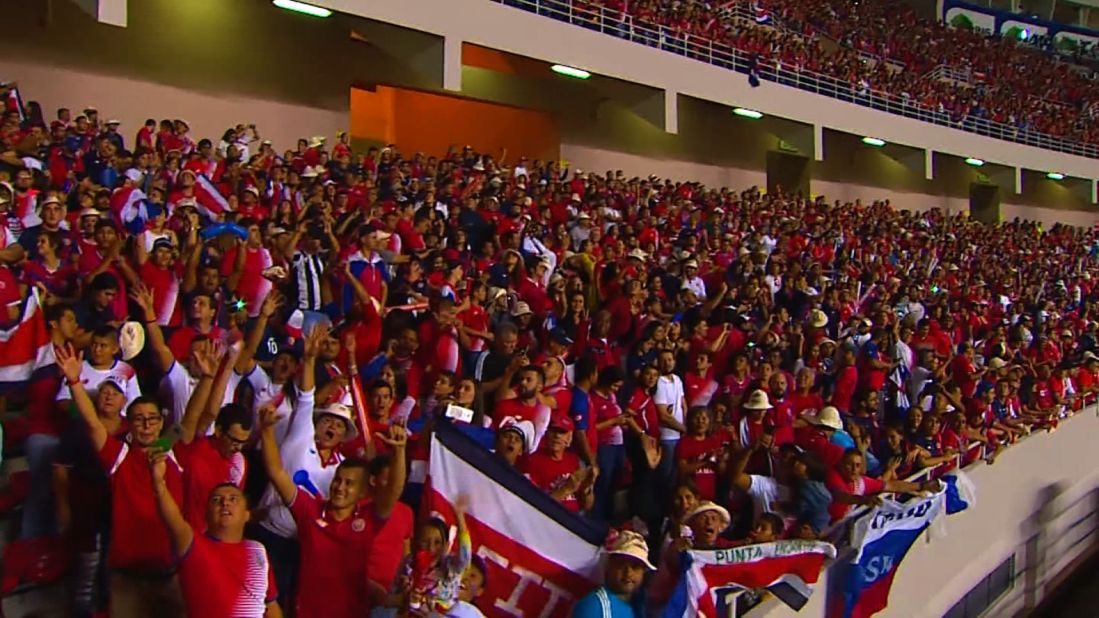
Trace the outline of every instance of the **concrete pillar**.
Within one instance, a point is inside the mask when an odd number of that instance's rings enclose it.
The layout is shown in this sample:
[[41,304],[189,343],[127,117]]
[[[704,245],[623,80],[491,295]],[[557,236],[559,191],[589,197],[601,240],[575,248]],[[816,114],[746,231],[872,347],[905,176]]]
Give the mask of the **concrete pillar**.
[[678,134],[678,92],[671,90],[664,90],[664,130],[670,134]]
[[463,41],[458,37],[449,35],[444,38],[444,55],[443,88],[447,90],[458,92],[462,91],[462,45]]
[[930,180],[934,180],[934,151],[930,149],[925,149],[924,166],[925,179]]
[[814,124],[813,141],[814,159],[817,161],[824,161],[824,139],[823,126],[820,124]]
[[1022,180],[1023,176],[1021,167],[1014,167],[1014,185],[1016,194],[1022,194]]

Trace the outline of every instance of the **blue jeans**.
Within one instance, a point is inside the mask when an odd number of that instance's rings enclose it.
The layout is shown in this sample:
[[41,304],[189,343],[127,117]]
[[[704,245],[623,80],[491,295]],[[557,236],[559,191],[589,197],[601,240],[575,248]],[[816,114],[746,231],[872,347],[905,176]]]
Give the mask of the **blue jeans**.
[[57,450],[60,441],[58,437],[47,434],[31,434],[25,441],[25,451],[28,462],[30,478],[30,487],[23,511],[21,531],[21,538],[28,539],[51,536],[57,533],[52,485],[53,464],[56,458]]
[[673,440],[660,439],[660,445],[662,450],[661,454],[661,458],[657,468],[657,475],[666,493],[670,493],[675,477],[675,451],[679,439]]
[[597,448],[597,464],[599,468],[599,475],[596,479],[594,501],[594,515],[605,521],[612,521],[614,508],[614,495],[618,480],[625,468],[626,460],[626,451],[624,443],[617,445],[602,445]]

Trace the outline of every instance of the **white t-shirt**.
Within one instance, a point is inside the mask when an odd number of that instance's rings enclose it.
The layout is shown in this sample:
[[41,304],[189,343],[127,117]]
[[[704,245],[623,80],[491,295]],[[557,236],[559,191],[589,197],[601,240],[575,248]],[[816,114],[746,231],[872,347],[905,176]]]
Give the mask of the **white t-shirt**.
[[752,501],[754,522],[758,521],[761,515],[766,512],[783,513],[775,506],[779,503],[787,503],[792,496],[789,487],[780,484],[774,477],[758,475],[750,475],[751,484],[747,492]]
[[[684,423],[684,401],[685,393],[682,381],[677,375],[671,374],[667,376],[661,376],[658,380],[654,397],[654,404],[667,406],[673,417],[680,423]],[[681,435],[679,431],[662,425],[660,429],[660,439],[666,441],[676,441],[680,439]]]
[[227,393],[235,393],[241,382],[246,381],[250,384],[253,394],[252,409],[258,420],[258,412],[261,407],[270,403],[274,402],[276,406],[276,413],[279,418],[274,427],[276,437],[281,442],[286,434],[292,409],[290,399],[285,396],[284,385],[273,383],[266,371],[260,365],[255,365],[250,373],[242,376],[234,370],[230,376],[227,388]]
[[[186,368],[178,362],[174,362],[160,383],[160,395],[161,401],[170,402],[168,409],[172,417],[165,420],[166,427],[179,423],[185,414],[187,406],[198,380],[191,376]],[[226,388],[221,406],[233,402],[233,389]],[[211,424],[210,433],[214,430]]]
[[[279,448],[284,468],[299,488],[306,486],[310,492],[315,491],[323,498],[327,498],[331,482],[342,457],[336,453],[334,465],[324,466],[316,449],[314,420],[315,390],[299,393],[285,438],[281,441]],[[290,512],[272,486],[268,487],[260,501],[260,507],[269,509],[268,519],[261,524],[272,532],[287,539],[296,536],[296,525]]]
[[[142,394],[133,368],[128,363],[118,360],[108,369],[100,370],[93,367],[86,359],[81,370],[81,381],[85,390],[94,401],[101,383],[110,376],[114,376],[122,380],[125,385],[126,404],[123,409],[125,410],[131,402]],[[72,399],[71,388],[66,384],[62,384],[56,397],[58,401]]]

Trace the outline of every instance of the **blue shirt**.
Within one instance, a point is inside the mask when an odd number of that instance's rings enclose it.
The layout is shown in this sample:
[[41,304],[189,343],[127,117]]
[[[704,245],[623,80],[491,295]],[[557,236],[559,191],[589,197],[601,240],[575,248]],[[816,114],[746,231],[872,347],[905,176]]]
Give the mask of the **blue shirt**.
[[593,591],[581,599],[573,606],[572,618],[637,618],[643,615],[632,606],[618,596],[609,592],[604,586]]
[[572,396],[569,413],[573,420],[577,430],[587,430],[592,420],[590,417],[590,399],[588,393],[575,385],[572,389]]

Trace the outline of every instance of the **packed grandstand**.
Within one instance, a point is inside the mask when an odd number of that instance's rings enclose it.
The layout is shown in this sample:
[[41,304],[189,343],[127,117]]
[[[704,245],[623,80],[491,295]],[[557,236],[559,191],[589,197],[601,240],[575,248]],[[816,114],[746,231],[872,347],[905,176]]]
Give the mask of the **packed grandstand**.
[[[561,161],[498,158],[467,146],[436,153],[405,152],[399,144],[355,149],[348,134],[302,138],[293,149],[276,150],[256,125],[236,124],[219,136],[192,136],[186,119],[151,119],[131,135],[105,109],[45,110],[9,83],[0,133],[0,295],[0,380],[5,388],[4,457],[26,457],[29,470],[10,479],[1,505],[20,523],[3,559],[3,593],[63,582],[68,616],[428,616],[535,615],[617,616],[714,615],[718,576],[737,581],[741,612],[771,594],[796,607],[789,590],[772,586],[791,573],[807,583],[850,537],[845,524],[894,495],[905,517],[922,508],[965,509],[964,466],[989,463],[1029,434],[1046,432],[1099,398],[1099,324],[1092,314],[1099,268],[1095,230],[1015,220],[991,226],[937,210],[903,212],[886,201],[845,202],[753,187],[708,187],[689,179],[576,169]],[[576,3],[576,11],[608,9],[690,34],[720,38],[769,62],[791,64],[895,93],[958,117],[972,115],[1091,143],[1098,135],[1084,111],[1096,87],[1036,51],[920,22],[903,11],[904,33],[889,26],[896,6],[871,1],[758,4],[783,27],[757,29],[693,2]],[[963,90],[922,76],[963,56],[983,85]],[[540,572],[553,550],[579,562],[601,555],[597,573]],[[538,595],[523,599],[525,576],[538,572]],[[505,551],[524,556],[521,571],[500,560]],[[819,32],[843,44],[822,52]],[[706,574],[701,565],[742,570]],[[890,61],[865,63],[859,51]]]
[[[949,26],[921,16],[904,3],[885,0],[768,1],[713,3],[660,0],[629,1],[625,0],[499,0],[503,3],[683,54],[739,70],[769,71],[824,76],[850,91],[842,97],[875,95],[892,104],[923,110],[942,123],[965,128],[1003,126],[1003,134],[1016,136],[1041,135],[1092,145],[1099,139],[1094,103],[1098,88],[1092,67],[1075,64],[1052,52],[1037,49],[1018,40]],[[731,54],[737,52],[749,60],[737,63]],[[790,83],[776,74],[772,80]]]

